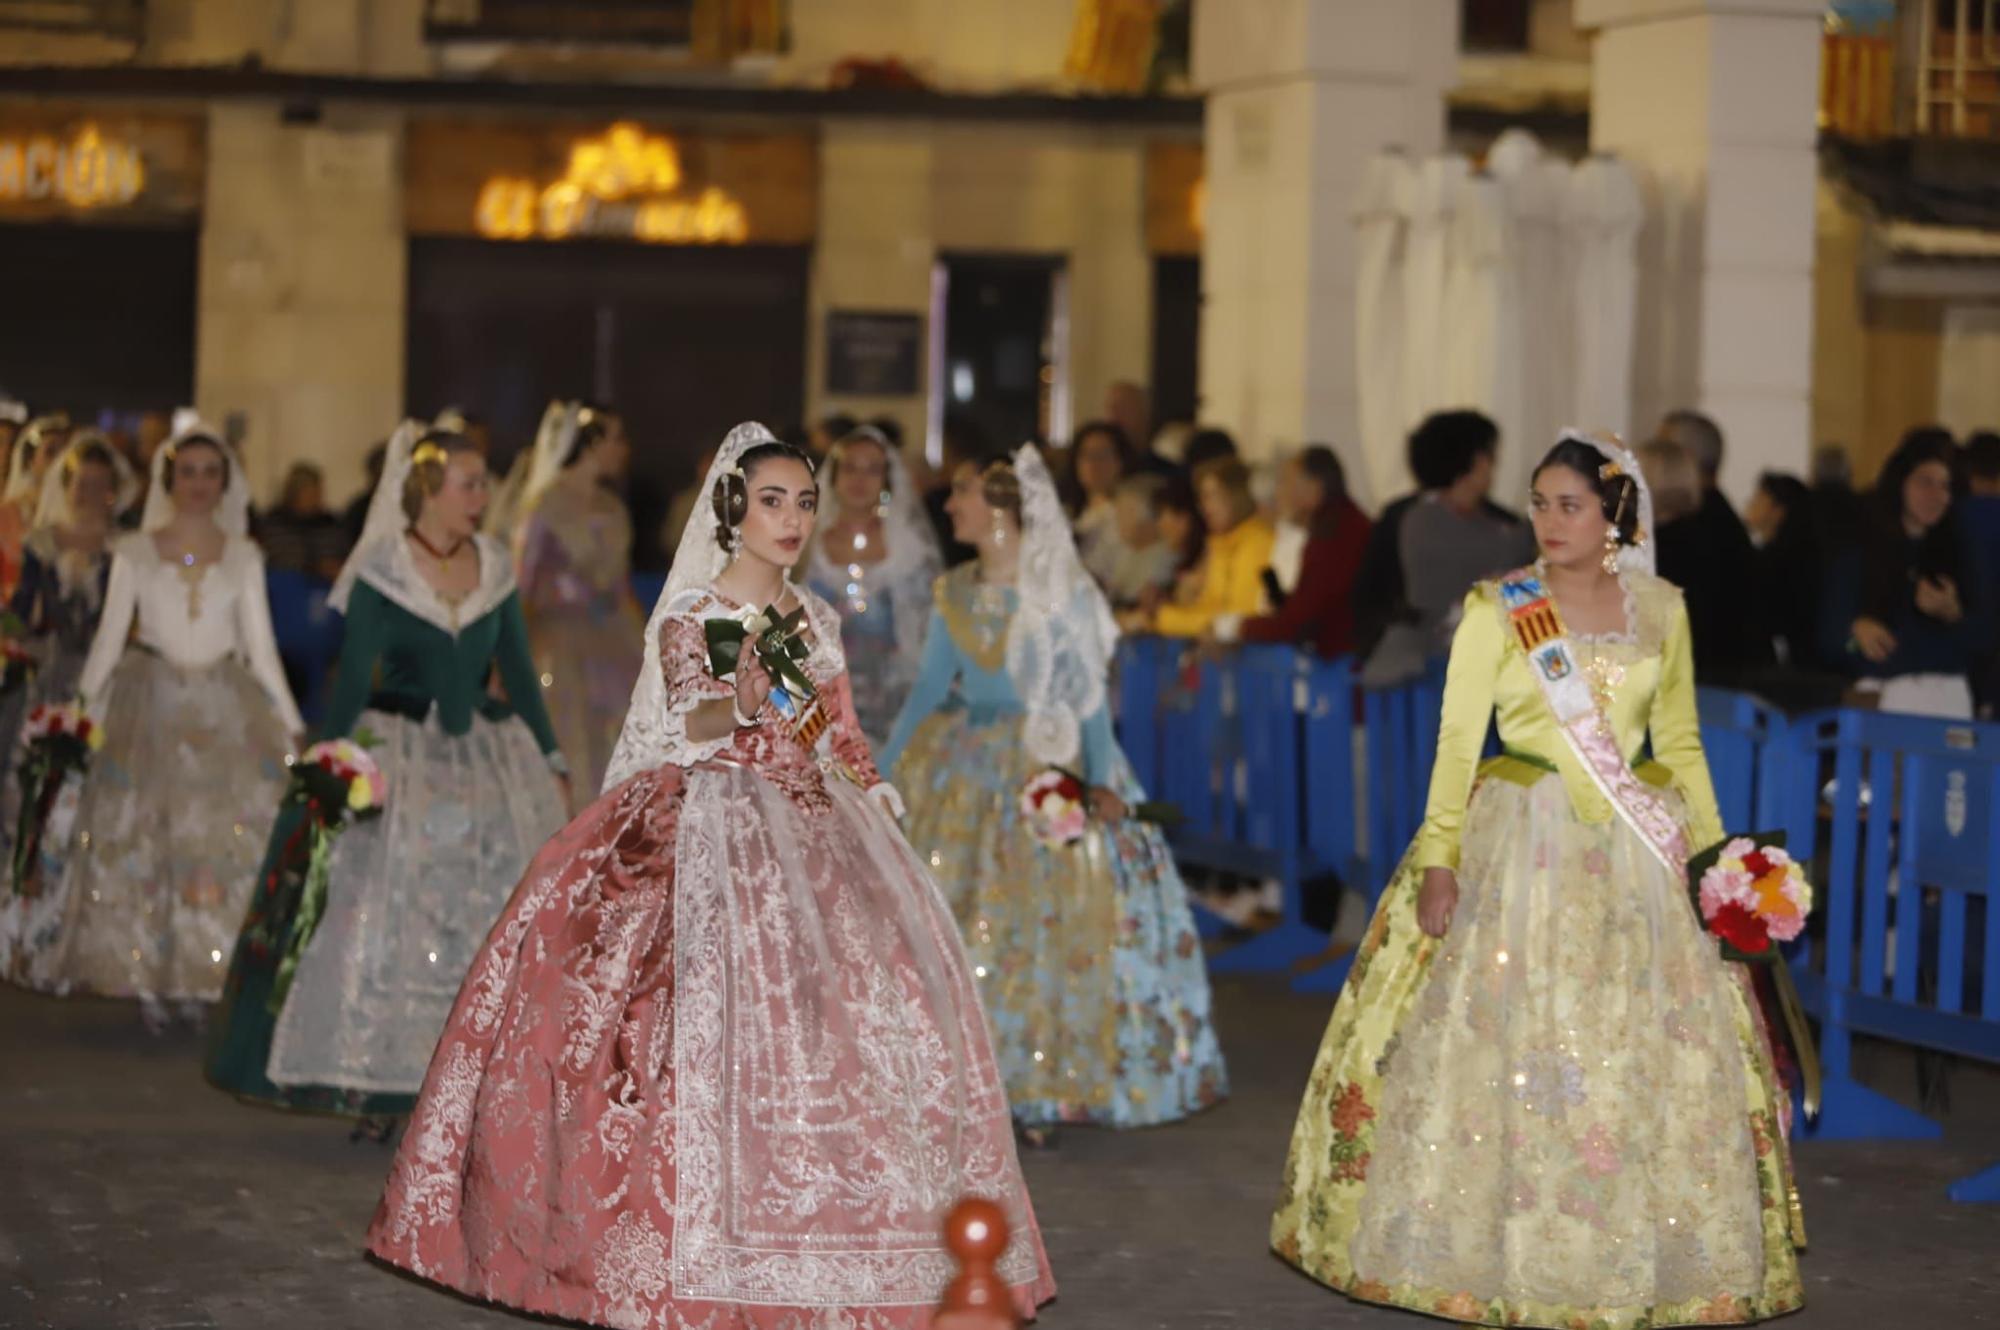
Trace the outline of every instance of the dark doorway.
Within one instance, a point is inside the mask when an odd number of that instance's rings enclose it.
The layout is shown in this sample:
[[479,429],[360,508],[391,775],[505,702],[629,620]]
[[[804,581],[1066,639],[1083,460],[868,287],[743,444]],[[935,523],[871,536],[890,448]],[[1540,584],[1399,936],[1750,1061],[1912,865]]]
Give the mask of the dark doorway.
[[1199,405],[1198,357],[1201,304],[1201,269],[1198,257],[1160,256],[1154,262],[1154,305],[1151,359],[1151,395],[1152,417],[1155,422],[1198,419]]
[[1064,323],[1060,294],[1065,271],[1061,258],[961,254],[941,257],[936,278],[942,289],[942,352],[932,384],[934,420],[948,414],[972,421],[991,444],[1010,448],[1031,439],[1048,439],[1057,430],[1067,430],[1066,374],[1061,345]]
[[173,408],[193,401],[199,233],[195,230],[50,225],[0,227],[0,302],[0,387],[38,410],[64,408],[81,419],[96,420],[100,413]]
[[498,464],[531,440],[544,407],[554,397],[607,401],[624,413],[635,447],[631,488],[637,569],[658,570],[667,562],[657,532],[673,492],[695,480],[695,463],[739,421],[758,419],[780,434],[797,426],[803,415],[809,250],[801,247],[671,248],[621,244],[519,245],[477,240],[418,238],[411,242],[406,398],[412,412],[427,415],[454,404],[479,412],[492,422]]

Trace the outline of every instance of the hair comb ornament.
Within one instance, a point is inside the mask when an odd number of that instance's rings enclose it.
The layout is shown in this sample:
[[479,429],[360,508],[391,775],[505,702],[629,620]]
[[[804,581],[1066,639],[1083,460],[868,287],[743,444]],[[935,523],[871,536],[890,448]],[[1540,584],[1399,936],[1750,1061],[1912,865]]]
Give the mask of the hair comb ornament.
[[446,449],[434,441],[427,440],[418,444],[412,452],[411,465],[417,466],[435,463],[441,466],[448,463],[449,457]]

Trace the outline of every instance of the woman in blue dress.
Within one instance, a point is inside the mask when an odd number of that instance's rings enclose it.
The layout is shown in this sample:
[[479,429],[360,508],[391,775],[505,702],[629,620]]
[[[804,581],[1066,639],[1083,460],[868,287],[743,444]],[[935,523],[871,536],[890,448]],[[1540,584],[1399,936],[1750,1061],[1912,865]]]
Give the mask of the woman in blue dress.
[[[1143,794],[1111,730],[1105,687],[1116,632],[1108,607],[1081,564],[1052,479],[1032,445],[984,467],[967,464],[955,475],[949,508],[957,538],[976,547],[979,558],[939,578],[920,672],[883,755],[909,805],[908,840],[928,862],[958,921],[985,1001],[1013,1113],[1030,1144],[1043,1144],[1062,1121],[1130,1128],[1178,1120],[1223,1098],[1226,1072],[1211,1021],[1209,987],[1186,892],[1160,830],[1128,816]],[[1074,845],[1048,846],[1036,837],[1019,809],[1024,785],[1052,766],[1077,773],[1088,788],[1090,827]]]
[[829,517],[811,543],[806,570],[808,585],[839,611],[857,719],[872,746],[880,749],[917,676],[931,607],[932,589],[942,565],[935,536],[895,446],[874,426],[862,426],[835,443],[824,469],[833,500]]

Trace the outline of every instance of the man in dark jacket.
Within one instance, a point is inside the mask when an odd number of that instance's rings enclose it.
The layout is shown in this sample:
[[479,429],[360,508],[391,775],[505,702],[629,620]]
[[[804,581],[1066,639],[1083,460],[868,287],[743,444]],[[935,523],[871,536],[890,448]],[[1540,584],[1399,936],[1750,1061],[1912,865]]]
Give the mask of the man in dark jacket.
[[[1712,418],[1688,408],[1668,412],[1656,433],[1681,445],[1694,457],[1702,480],[1701,504],[1694,518],[1694,543],[1703,558],[1719,569],[1751,569],[1757,560],[1748,529],[1718,485],[1725,447],[1723,432]],[[1699,678],[1720,683],[1776,664],[1769,635],[1746,630],[1746,622],[1758,607],[1748,593],[1726,599],[1713,595],[1687,597]]]

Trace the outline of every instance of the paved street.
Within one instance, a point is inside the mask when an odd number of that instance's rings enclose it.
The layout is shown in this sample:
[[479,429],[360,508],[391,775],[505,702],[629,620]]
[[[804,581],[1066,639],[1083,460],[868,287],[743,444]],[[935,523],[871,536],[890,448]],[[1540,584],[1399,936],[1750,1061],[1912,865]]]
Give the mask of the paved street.
[[[358,1247],[388,1160],[383,1146],[349,1144],[341,1125],[245,1108],[202,1084],[193,1033],[148,1038],[127,1005],[55,1001],[0,990],[0,1326],[91,1330],[358,1330],[522,1326],[530,1322],[438,1294],[363,1262]],[[1048,1330],[1233,1327],[1261,1330],[1423,1326],[1416,1317],[1356,1307],[1291,1273],[1264,1252],[1263,1231],[1295,1103],[1329,1004],[1255,982],[1227,982],[1217,996],[1237,1094],[1227,1106],[1183,1127],[1127,1134],[1073,1132],[1027,1167],[1063,1297],[1042,1318]],[[1809,1145],[1800,1148],[1804,1200],[1815,1246],[1807,1259],[1809,1309],[1789,1325],[1877,1330],[2000,1324],[2000,1208],[1954,1206],[1943,1195],[1948,1180],[2000,1158],[2000,1075],[1967,1065],[1955,1069],[1946,1143],[1934,1146]],[[1907,1095],[1914,1085],[1908,1053],[1881,1047],[1866,1059],[1868,1074],[1884,1090]]]

